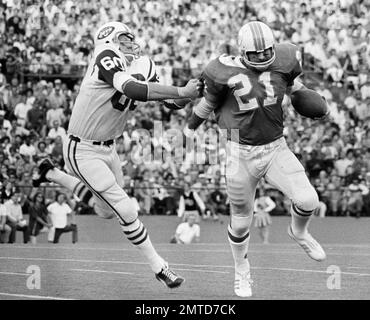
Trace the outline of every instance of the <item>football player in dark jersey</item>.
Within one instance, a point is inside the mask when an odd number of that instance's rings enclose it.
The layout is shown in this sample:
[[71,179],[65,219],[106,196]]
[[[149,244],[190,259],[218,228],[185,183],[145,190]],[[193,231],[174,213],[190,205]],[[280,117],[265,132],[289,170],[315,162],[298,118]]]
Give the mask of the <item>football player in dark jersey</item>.
[[307,229],[310,217],[319,204],[317,194],[305,173],[305,169],[288,147],[283,135],[283,116],[282,101],[285,93],[289,95],[296,90],[306,90],[308,89],[296,80],[302,71],[298,56],[298,48],[290,43],[276,44],[272,30],[262,22],[254,21],[243,26],[239,31],[238,42],[240,52],[239,56],[222,55],[208,63],[203,73],[204,87],[204,98],[195,106],[184,132],[189,138],[200,124],[213,112],[220,128],[226,130],[228,142],[228,158],[226,172],[228,196],[230,200],[231,216],[228,232],[228,237],[235,263],[235,294],[245,298],[252,295],[251,284],[250,267],[247,257],[249,238],[249,231],[253,214],[253,208],[256,186],[262,176],[272,185],[283,192],[292,201],[291,210],[292,219],[288,229],[289,236],[297,242],[311,258],[317,261],[325,260],[326,255],[319,243],[311,236]]

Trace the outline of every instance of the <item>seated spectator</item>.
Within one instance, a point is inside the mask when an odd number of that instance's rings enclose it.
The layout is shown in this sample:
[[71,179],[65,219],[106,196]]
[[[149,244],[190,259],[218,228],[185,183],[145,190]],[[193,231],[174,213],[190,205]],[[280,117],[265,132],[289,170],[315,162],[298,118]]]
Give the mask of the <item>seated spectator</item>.
[[51,227],[53,226],[48,216],[48,212],[43,194],[41,192],[37,192],[34,197],[33,202],[30,206],[29,211],[30,218],[29,221],[30,237],[32,245],[37,243],[37,237],[39,233],[44,231],[48,232]]
[[54,120],[53,123],[53,127],[49,130],[48,137],[54,140],[56,139],[56,137],[60,136],[63,142],[65,142],[67,138],[66,130],[62,127],[61,128],[60,123],[58,120]]
[[61,125],[62,124],[65,122],[65,117],[63,108],[56,104],[53,104],[51,108],[47,111],[46,115],[47,127],[52,129],[54,121],[58,121]]
[[[49,242],[52,238],[52,243],[59,243],[59,239],[62,233],[72,232],[72,243],[77,243],[77,238],[78,232],[76,223],[74,221],[74,212],[71,208],[66,201],[66,195],[62,193],[57,193],[56,197],[56,201],[52,203],[47,207],[47,211],[49,212],[51,221],[53,226],[49,232]],[[71,223],[69,225],[67,217],[69,214],[72,219]],[[53,234],[53,237],[50,236]]]
[[210,193],[207,205],[208,205],[211,211],[212,216],[214,220],[218,220],[218,215],[219,213],[224,214],[226,214],[226,200],[227,198],[225,193],[220,190],[220,183],[221,182],[217,181],[214,186],[216,188]]
[[171,207],[172,209],[171,203],[172,199],[169,195],[167,191],[164,187],[164,181],[162,177],[158,177],[157,181],[158,182],[153,184],[153,193],[152,198],[153,196],[154,203],[152,208],[153,214],[164,214],[169,215],[171,212]]
[[31,130],[33,130],[39,133],[40,133],[44,130],[45,124],[45,116],[46,118],[45,112],[42,107],[43,107],[41,100],[38,99],[33,102],[32,107],[27,113],[26,125],[26,129]]
[[200,236],[200,227],[197,223],[196,225],[196,220],[197,218],[195,214],[188,214],[185,222],[180,223],[176,229],[175,235],[174,236],[170,241],[170,243],[187,244],[189,244],[195,242],[199,242]]
[[2,186],[1,193],[1,198],[2,198],[4,202],[8,200],[10,200],[16,189],[16,188],[9,179],[7,179],[5,180]]
[[49,156],[49,154],[46,149],[46,143],[44,141],[40,141],[37,143],[36,154],[37,159],[41,159],[45,158]]
[[21,199],[21,194],[17,190],[11,197],[11,199],[5,202],[5,206],[7,210],[7,223],[9,227],[10,225],[11,231],[8,243],[12,243],[16,242],[16,231],[23,231],[23,241],[25,244],[29,242],[29,229],[26,221],[23,216],[22,207],[20,203]]
[[342,196],[342,192],[341,178],[337,175],[331,175],[331,180],[327,186],[326,186],[328,202],[327,203],[328,214],[335,216],[340,215],[341,213],[341,205],[340,207]]
[[198,221],[199,215],[199,210],[203,216],[203,214],[205,210],[205,205],[201,198],[199,197],[198,193],[190,188],[190,183],[186,182],[185,181],[184,187],[184,191],[182,195],[180,197],[178,213],[178,217],[182,218],[184,222],[186,220],[187,216],[192,214],[196,216]]
[[360,185],[359,187],[359,182],[356,178],[348,187],[347,213],[351,216],[358,217],[360,217],[362,213],[363,204],[363,200]]
[[32,157],[36,155],[36,149],[31,142],[32,140],[33,139],[29,136],[26,136],[24,139],[24,143],[20,146],[19,151],[20,154],[23,155],[27,156]]
[[25,127],[27,118],[27,114],[28,112],[32,107],[32,105],[26,103],[26,95],[23,94],[22,93],[20,102],[16,105],[14,110],[14,114],[17,119],[18,124],[22,126],[23,127]]
[[3,204],[1,198],[0,201],[0,243],[6,243],[7,241],[6,239],[9,235],[11,231],[11,227],[10,226],[6,224],[7,218],[7,209],[5,205]]

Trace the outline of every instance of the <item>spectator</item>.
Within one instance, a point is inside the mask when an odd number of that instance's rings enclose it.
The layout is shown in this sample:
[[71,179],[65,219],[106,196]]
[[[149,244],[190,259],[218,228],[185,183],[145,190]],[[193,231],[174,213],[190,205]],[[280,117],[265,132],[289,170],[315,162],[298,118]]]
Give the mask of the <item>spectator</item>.
[[37,192],[34,197],[33,203],[31,204],[29,212],[30,217],[29,224],[31,244],[37,244],[37,236],[42,232],[48,232],[51,227],[53,226],[48,216],[48,212],[43,194],[41,192]]
[[218,220],[219,219],[218,215],[219,213],[224,214],[226,214],[226,202],[227,198],[225,192],[222,192],[220,187],[220,183],[221,182],[217,181],[214,186],[214,190],[210,193],[208,203],[210,209],[214,220]]
[[26,129],[30,130],[34,130],[34,131],[39,133],[43,133],[44,128],[45,124],[45,113],[42,107],[41,101],[36,99],[32,105],[32,108],[27,112],[26,123]]
[[67,136],[66,132],[64,128],[60,126],[60,122],[58,120],[54,120],[53,123],[53,127],[49,130],[48,137],[54,140],[55,139],[59,136],[62,140],[64,143],[66,140]]
[[185,222],[180,223],[177,227],[176,230],[174,237],[172,238],[170,242],[172,243],[185,244],[190,244],[194,242],[199,242],[200,236],[200,227],[196,222],[197,218],[195,214],[188,214]]
[[[52,203],[47,207],[53,227],[49,233],[49,240],[53,239],[53,243],[58,243],[60,237],[62,233],[72,232],[72,243],[77,243],[77,236],[78,232],[77,230],[77,226],[74,220],[74,213],[70,206],[66,202],[66,195],[62,193],[58,193],[56,197],[56,201]],[[69,215],[71,215],[71,222],[69,225],[67,217]],[[53,237],[50,238],[50,234],[54,234]]]
[[6,206],[2,203],[2,199],[0,202],[0,243],[6,243],[7,241],[6,239],[9,235],[11,231],[12,230],[10,226],[6,224],[7,218],[7,210]]
[[29,136],[26,136],[24,139],[24,143],[20,146],[19,151],[20,155],[25,156],[27,156],[31,158],[35,156],[36,154],[36,149],[32,143],[30,143],[34,140]]
[[192,214],[196,216],[198,221],[199,215],[200,217],[199,212],[203,215],[203,214],[205,210],[205,205],[201,199],[196,191],[190,189],[190,183],[186,182],[184,186],[184,191],[182,195],[180,197],[178,213],[178,217],[182,218],[184,222],[185,221],[188,215]]
[[23,94],[22,93],[20,102],[16,105],[14,110],[14,114],[17,119],[18,124],[22,126],[23,127],[25,127],[27,115],[28,111],[33,107],[29,104],[27,104],[26,98],[27,97]]
[[65,117],[63,108],[61,106],[54,102],[52,105],[50,101],[52,108],[47,111],[46,115],[46,119],[48,128],[52,128],[53,126],[54,121],[58,121],[59,124],[63,124],[65,120]]
[[21,194],[17,190],[11,197],[11,199],[5,202],[5,206],[7,210],[7,225],[11,228],[11,232],[9,236],[9,243],[13,243],[16,242],[16,231],[23,231],[23,241],[25,244],[29,242],[29,229],[26,221],[23,216],[22,207],[20,203],[21,199]]
[[[61,89],[61,87],[62,83],[60,79],[56,79],[54,83],[55,85],[54,89],[52,91],[49,96],[48,100],[50,101],[51,108],[55,109],[59,109],[59,108],[63,110],[63,108],[67,106],[67,103],[66,98]],[[56,119],[61,121],[60,122],[62,125],[63,123],[62,119]]]

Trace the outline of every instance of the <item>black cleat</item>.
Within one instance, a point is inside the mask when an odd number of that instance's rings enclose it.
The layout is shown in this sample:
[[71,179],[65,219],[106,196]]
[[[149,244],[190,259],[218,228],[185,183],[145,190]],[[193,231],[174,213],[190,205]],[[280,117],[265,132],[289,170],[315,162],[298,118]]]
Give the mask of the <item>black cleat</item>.
[[41,183],[49,181],[46,179],[46,175],[48,171],[54,169],[54,166],[50,159],[46,158],[47,159],[42,160],[38,167],[39,174],[37,178],[33,178],[32,181],[34,187],[39,187]]
[[185,279],[177,275],[172,271],[168,268],[163,268],[160,272],[155,275],[157,280],[158,280],[163,283],[163,284],[169,288],[176,288],[180,286],[185,280]]

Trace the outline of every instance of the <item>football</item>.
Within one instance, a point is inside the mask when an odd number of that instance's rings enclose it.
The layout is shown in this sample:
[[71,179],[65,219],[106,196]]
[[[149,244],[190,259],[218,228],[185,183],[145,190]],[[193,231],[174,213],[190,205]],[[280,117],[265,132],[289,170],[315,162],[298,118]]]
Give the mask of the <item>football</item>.
[[328,111],[328,108],[326,102],[322,96],[316,92],[310,89],[304,89],[302,90],[297,90],[291,94],[291,101],[293,106],[297,113],[298,113],[302,116],[314,119],[320,118],[326,115]]

